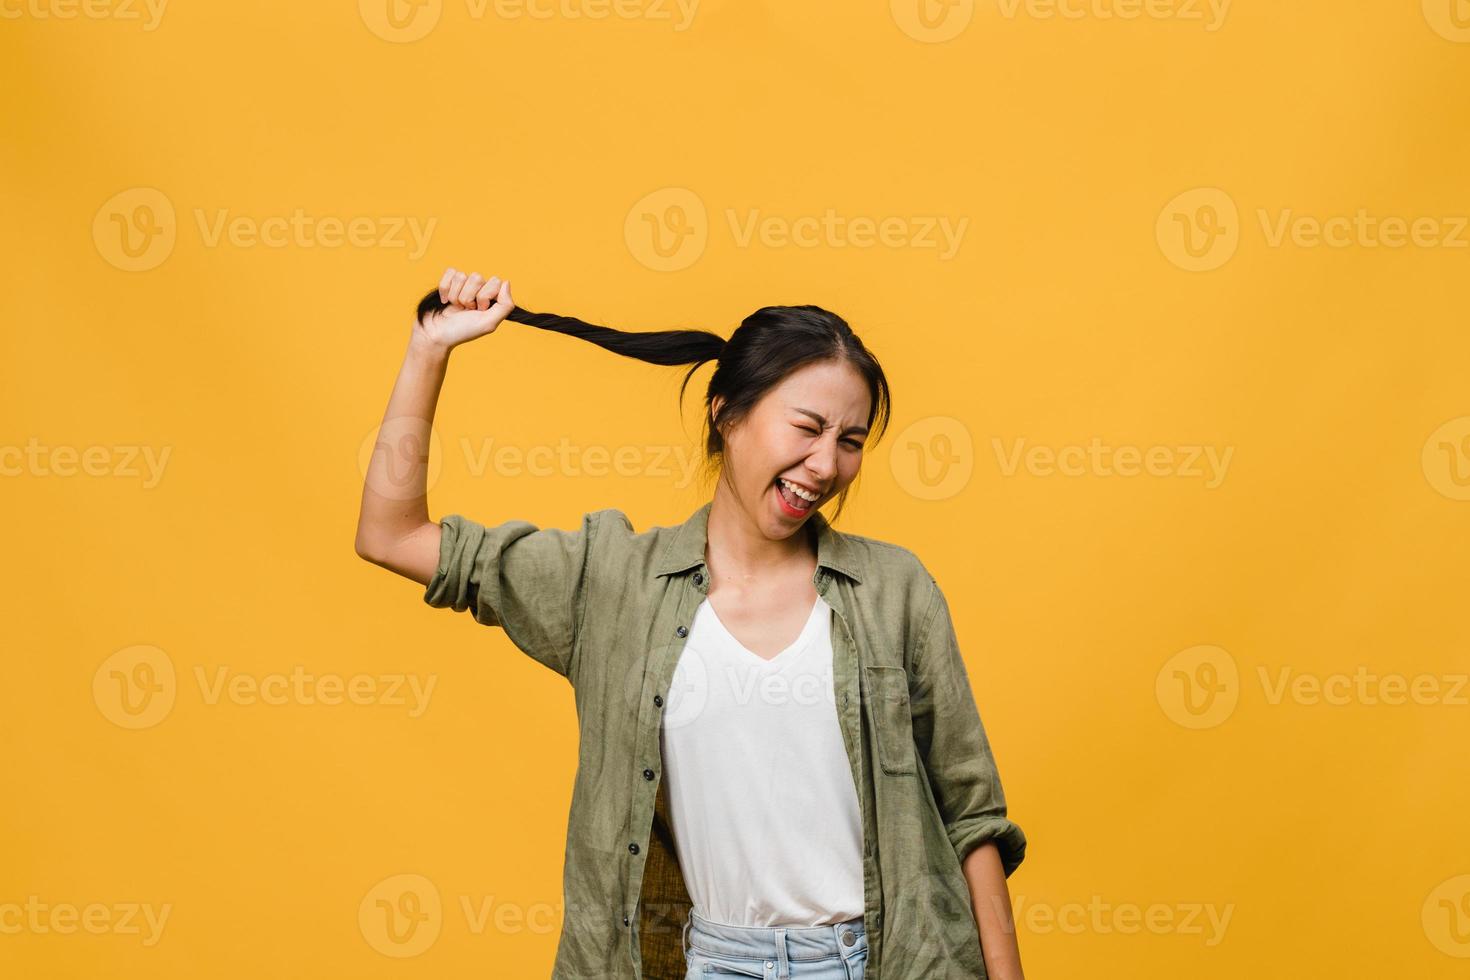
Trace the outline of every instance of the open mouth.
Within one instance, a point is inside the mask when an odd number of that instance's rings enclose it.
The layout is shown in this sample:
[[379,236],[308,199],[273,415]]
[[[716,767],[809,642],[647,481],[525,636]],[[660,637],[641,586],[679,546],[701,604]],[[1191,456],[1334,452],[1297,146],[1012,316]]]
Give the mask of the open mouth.
[[791,516],[800,517],[810,513],[816,502],[801,495],[804,491],[799,492],[793,488],[792,484],[778,477],[774,481],[778,498],[785,512]]

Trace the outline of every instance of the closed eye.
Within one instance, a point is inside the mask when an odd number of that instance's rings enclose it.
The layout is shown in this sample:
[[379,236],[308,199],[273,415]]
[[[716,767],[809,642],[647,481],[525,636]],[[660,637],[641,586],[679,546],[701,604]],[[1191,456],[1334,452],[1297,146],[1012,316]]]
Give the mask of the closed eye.
[[[864,448],[864,444],[859,440],[852,438],[848,438],[843,441],[855,449],[860,450]],[[796,426],[802,431],[818,436],[821,434],[821,430],[807,426]]]

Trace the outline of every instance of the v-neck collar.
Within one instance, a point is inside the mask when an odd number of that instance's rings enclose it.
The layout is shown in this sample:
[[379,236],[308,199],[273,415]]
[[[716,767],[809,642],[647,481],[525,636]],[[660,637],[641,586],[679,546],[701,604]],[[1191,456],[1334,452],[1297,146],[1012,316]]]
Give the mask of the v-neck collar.
[[770,658],[763,657],[751,650],[738,640],[720,619],[712,604],[706,597],[704,604],[711,623],[717,631],[733,648],[738,650],[743,656],[763,666],[772,666],[784,662],[809,645],[826,605],[822,596],[818,595],[797,637],[785,648]]

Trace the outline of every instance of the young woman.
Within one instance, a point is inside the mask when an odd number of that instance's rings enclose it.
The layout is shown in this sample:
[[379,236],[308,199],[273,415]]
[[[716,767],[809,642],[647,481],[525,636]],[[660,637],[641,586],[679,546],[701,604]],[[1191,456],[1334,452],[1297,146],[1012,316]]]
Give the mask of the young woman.
[[[843,319],[816,306],[766,307],[748,316],[728,340],[699,329],[625,333],[570,318],[516,309],[508,282],[450,270],[421,302],[365,482],[355,548],[360,556],[426,586],[424,600],[502,628],[516,647],[569,680],[576,694],[581,739],[564,871],[566,910],[553,979],[750,976],[770,980],[1022,978],[1006,880],[1024,858],[1025,836],[1010,819],[944,596],[917,556],[898,545],[836,531],[818,509],[835,498],[840,512],[875,424],[880,433],[890,413],[887,383],[878,363]],[[487,526],[458,514],[431,521],[425,497],[428,434],[452,349],[494,331],[506,319],[588,340],[618,354],[669,366],[717,362],[705,396],[706,472],[718,477],[713,497],[682,523],[637,532],[616,508],[589,512],[576,530],[542,529],[518,518]]]

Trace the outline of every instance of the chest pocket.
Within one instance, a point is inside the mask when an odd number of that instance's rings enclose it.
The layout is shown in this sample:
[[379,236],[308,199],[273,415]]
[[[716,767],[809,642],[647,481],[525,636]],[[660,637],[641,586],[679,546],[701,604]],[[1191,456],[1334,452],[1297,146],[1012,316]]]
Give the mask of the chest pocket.
[[914,742],[907,673],[903,666],[865,665],[864,669],[878,748],[879,762],[884,772],[891,775],[911,774],[916,773]]

